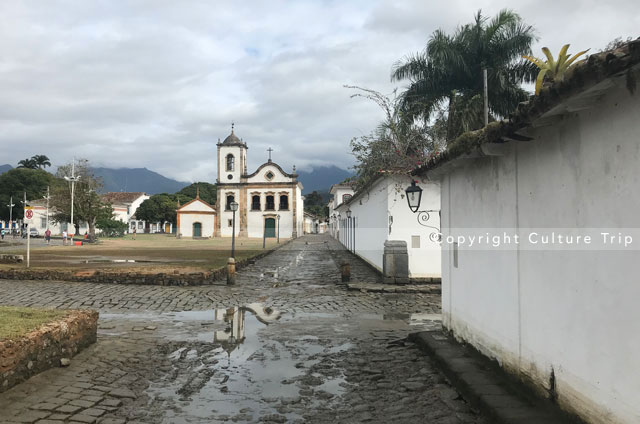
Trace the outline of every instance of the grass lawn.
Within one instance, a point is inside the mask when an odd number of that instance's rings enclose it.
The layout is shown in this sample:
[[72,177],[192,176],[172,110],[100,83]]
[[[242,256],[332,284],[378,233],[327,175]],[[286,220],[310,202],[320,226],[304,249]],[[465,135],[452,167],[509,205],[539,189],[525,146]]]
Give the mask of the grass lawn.
[[[52,241],[52,246],[42,246],[31,248],[31,268],[39,269],[104,270],[116,269],[123,271],[150,272],[149,273],[180,271],[185,272],[196,272],[207,271],[225,266],[231,252],[231,238],[215,238],[200,240],[186,239],[177,239],[173,236],[161,234],[138,234],[135,241],[131,234],[121,238],[102,238],[98,243],[81,246],[62,246],[59,240]],[[268,239],[264,251],[262,247],[262,239],[236,238],[236,260],[252,257],[277,246],[276,239]],[[17,250],[10,253],[25,254]],[[10,265],[0,265],[2,268]],[[281,239],[281,243],[287,240]]]
[[51,322],[68,314],[68,311],[60,310],[4,306],[0,306],[0,340],[19,337],[28,333],[47,323]]

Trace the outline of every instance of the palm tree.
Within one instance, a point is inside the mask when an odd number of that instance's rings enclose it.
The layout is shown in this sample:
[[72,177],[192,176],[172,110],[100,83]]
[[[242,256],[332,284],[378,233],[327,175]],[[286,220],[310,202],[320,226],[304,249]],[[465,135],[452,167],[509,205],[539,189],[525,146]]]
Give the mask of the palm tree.
[[483,126],[483,70],[488,69],[488,95],[489,111],[493,117],[504,117],[514,110],[518,103],[527,99],[529,95],[520,87],[520,83],[533,81],[537,73],[535,65],[523,60],[521,56],[530,54],[530,45],[535,40],[534,30],[531,26],[525,25],[518,14],[509,10],[503,10],[490,20],[479,11],[476,15],[473,23],[459,27],[452,36],[439,29],[433,33],[424,51],[406,58],[393,67],[392,81],[409,80],[410,84],[402,95],[403,106],[409,119],[421,118],[427,120],[442,106],[447,105],[447,140],[451,140],[464,131],[479,128]]
[[46,155],[36,155],[31,158],[34,161],[38,168],[42,169],[51,166],[51,163],[49,159]]
[[33,159],[34,158],[29,158],[21,160],[18,163],[18,167],[21,168],[37,169],[39,167],[38,166]]

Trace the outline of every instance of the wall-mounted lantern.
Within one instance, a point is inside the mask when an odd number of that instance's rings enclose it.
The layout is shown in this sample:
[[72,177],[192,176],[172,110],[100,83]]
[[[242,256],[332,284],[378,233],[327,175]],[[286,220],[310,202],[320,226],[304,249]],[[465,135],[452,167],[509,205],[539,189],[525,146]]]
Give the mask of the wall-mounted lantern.
[[417,212],[420,206],[422,193],[422,189],[417,185],[415,181],[412,181],[410,186],[406,189],[406,194],[409,208],[413,213]]

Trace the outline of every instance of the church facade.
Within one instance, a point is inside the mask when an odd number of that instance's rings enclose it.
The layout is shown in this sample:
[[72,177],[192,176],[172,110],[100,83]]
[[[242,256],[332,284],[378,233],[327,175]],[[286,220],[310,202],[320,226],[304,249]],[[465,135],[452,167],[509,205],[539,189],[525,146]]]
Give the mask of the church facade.
[[268,161],[259,166],[257,170],[249,175],[247,171],[247,145],[235,135],[233,128],[231,134],[221,143],[217,144],[218,171],[217,176],[217,201],[216,205],[217,217],[215,224],[215,237],[231,237],[233,233],[233,213],[231,209],[231,202],[237,202],[239,206],[236,213],[235,232],[237,237],[268,238],[278,237],[285,238],[295,238],[303,233],[303,210],[302,184],[297,180],[298,176],[294,168],[292,173],[287,173],[269,157]]

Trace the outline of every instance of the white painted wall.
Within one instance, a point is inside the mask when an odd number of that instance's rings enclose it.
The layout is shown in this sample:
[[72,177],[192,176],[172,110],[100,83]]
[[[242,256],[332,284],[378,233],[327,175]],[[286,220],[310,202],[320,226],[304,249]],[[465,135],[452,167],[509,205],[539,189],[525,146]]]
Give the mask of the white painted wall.
[[[411,184],[411,177],[398,175],[381,178],[365,191],[357,194],[350,203],[339,206],[336,210],[340,215],[340,223],[339,239],[346,247],[353,247],[354,241],[347,228],[346,210],[350,209],[355,219],[355,253],[381,271],[383,266],[384,242],[388,240],[401,240],[407,242],[410,278],[439,278],[441,274],[441,261],[440,246],[436,237],[429,237],[433,233],[437,233],[440,222],[438,211],[440,210],[440,188],[438,183],[425,180],[417,183],[423,190],[420,210],[434,210],[427,223],[435,228],[424,227],[417,222],[418,215],[410,211],[406,199],[405,189]],[[418,238],[418,246],[413,247],[413,236]]]
[[[548,388],[550,373],[554,370],[559,404],[593,423],[640,423],[640,368],[638,364],[640,324],[640,286],[637,282],[638,252],[633,249],[612,251],[602,250],[530,250],[517,246],[507,251],[459,249],[458,268],[453,266],[453,251],[443,249],[443,323],[461,337],[543,389]],[[504,156],[473,160],[442,178],[443,235],[462,233],[461,228],[491,228],[518,227],[522,237],[528,236],[529,228],[638,228],[640,204],[640,97],[631,95],[622,84],[612,90],[591,109],[567,116],[553,126],[532,130],[535,141],[514,143]]]
[[182,234],[183,237],[194,237],[193,228],[194,223],[199,222],[201,225],[201,237],[213,237],[215,232],[215,221],[214,208],[197,199],[180,208],[178,212],[179,218],[179,224],[178,233]]

